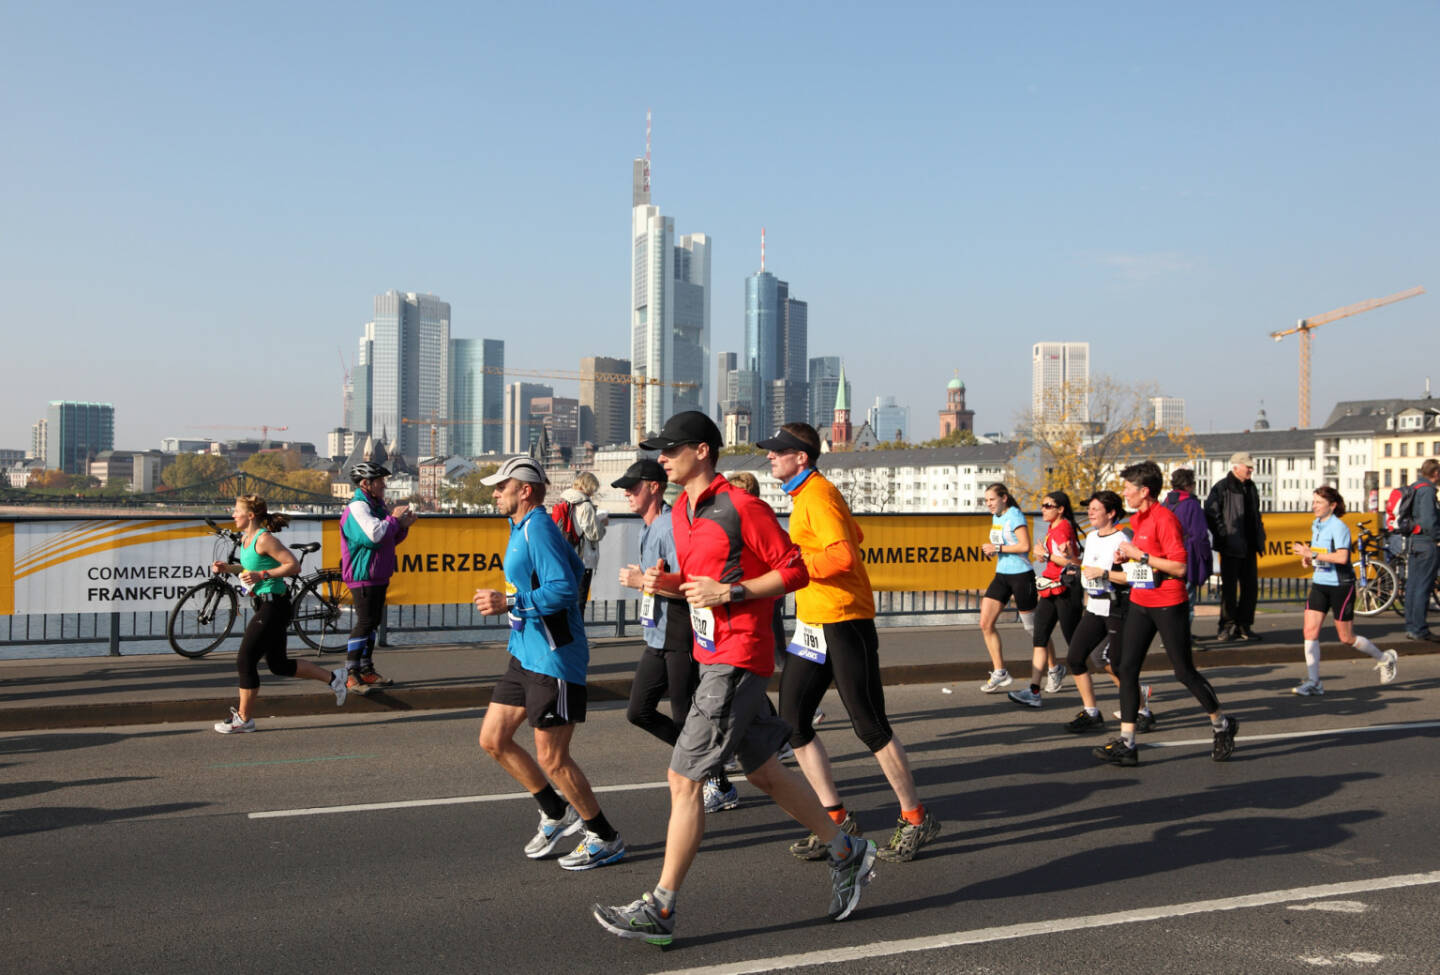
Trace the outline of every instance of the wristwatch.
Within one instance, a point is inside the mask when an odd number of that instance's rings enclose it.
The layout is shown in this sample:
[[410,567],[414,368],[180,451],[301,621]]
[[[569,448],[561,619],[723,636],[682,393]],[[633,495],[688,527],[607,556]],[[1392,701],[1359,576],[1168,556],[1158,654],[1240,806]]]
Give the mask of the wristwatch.
[[1140,564],[1148,566],[1150,562],[1150,553],[1143,553],[1140,560]]
[[743,585],[738,583],[730,585],[730,602],[737,602],[745,600],[747,595]]

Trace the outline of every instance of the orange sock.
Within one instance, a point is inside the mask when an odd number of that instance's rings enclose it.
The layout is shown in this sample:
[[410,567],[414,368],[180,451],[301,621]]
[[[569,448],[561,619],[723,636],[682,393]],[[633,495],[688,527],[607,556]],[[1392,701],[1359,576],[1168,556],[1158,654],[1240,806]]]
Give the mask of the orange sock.
[[839,825],[843,823],[847,816],[847,812],[843,805],[835,809],[827,809],[827,813],[835,824]]
[[922,804],[913,810],[902,810],[902,818],[909,824],[918,826],[923,822],[925,814],[925,808]]

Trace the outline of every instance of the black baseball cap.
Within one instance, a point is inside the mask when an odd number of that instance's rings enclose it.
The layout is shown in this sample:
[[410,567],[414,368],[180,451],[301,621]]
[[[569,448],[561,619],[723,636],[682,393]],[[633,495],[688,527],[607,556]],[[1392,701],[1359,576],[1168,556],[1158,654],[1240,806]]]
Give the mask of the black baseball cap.
[[709,416],[702,412],[693,410],[677,413],[668,419],[659,435],[639,444],[645,450],[663,450],[677,445],[707,443],[717,452],[723,445],[723,440],[720,430]]
[[658,462],[648,459],[642,459],[630,465],[621,477],[612,482],[612,487],[628,489],[643,481],[654,481],[663,487],[668,483],[668,478],[663,468]]
[[756,446],[763,449],[777,452],[791,450],[804,451],[813,461],[818,451],[817,444],[809,443],[787,430],[781,428],[770,438],[757,442]]

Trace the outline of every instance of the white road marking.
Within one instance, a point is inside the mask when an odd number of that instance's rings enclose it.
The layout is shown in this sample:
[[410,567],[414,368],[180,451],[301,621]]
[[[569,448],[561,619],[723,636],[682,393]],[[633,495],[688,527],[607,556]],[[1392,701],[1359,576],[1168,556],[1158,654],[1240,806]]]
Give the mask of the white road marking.
[[[1429,721],[1378,725],[1361,727],[1281,733],[1261,735],[1246,735],[1236,736],[1237,746],[1239,742],[1248,742],[1273,741],[1331,736],[1346,734],[1356,734],[1440,727],[1440,721]],[[1199,745],[1210,745],[1213,739],[1200,739],[1179,741],[1155,742],[1142,739],[1142,743],[1148,747],[1185,747]]]
[[[1160,920],[1205,913],[1270,906],[1289,902],[1435,884],[1440,884],[1440,870],[1333,884],[1278,890],[1236,897],[1176,904],[1121,912],[1049,920],[966,931],[760,959],[726,965],[715,965],[667,971],[658,975],[745,975],[785,969],[841,963],[983,943]],[[1380,956],[1358,952],[1340,957],[1352,961],[1369,963]]]
[[[533,798],[529,793],[507,793],[501,794],[462,796],[346,805],[252,812],[247,814],[248,819],[284,818],[434,806],[505,801]],[[593,787],[595,793],[606,793],[668,789],[667,781]]]
[[1311,903],[1290,905],[1288,909],[1294,911],[1315,911],[1339,913],[1363,913],[1368,910],[1367,905],[1360,901],[1344,900],[1337,901],[1323,901]]

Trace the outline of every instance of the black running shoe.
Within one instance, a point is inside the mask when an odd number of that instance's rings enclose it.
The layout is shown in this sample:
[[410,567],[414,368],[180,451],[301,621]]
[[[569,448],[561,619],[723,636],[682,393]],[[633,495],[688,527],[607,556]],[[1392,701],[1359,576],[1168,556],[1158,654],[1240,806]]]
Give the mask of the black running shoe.
[[1156,725],[1156,718],[1153,712],[1141,712],[1137,715],[1136,724],[1136,731],[1142,733],[1152,731]]
[[1098,712],[1092,716],[1082,708],[1076,715],[1074,719],[1063,726],[1067,731],[1074,733],[1081,733],[1104,728],[1104,717]]
[[1115,738],[1104,746],[1097,747],[1092,750],[1092,755],[1101,761],[1114,765],[1130,767],[1138,765],[1138,749],[1132,746],[1127,746],[1122,738]]
[[1238,719],[1227,715],[1224,729],[1214,731],[1212,754],[1212,759],[1217,762],[1227,761],[1233,753],[1236,735],[1239,725]]

